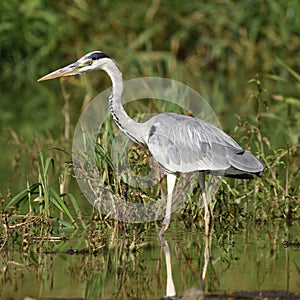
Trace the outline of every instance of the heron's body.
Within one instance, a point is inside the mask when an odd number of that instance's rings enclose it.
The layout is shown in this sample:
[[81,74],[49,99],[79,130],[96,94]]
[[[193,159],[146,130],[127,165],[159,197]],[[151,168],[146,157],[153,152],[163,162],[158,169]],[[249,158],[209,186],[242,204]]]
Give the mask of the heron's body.
[[[151,118],[148,122],[144,123],[144,128],[147,128],[147,132],[144,143],[145,143],[156,160],[167,173],[174,173],[178,172],[185,173],[199,171],[213,174],[239,178],[253,178],[252,174],[258,173],[261,164],[257,159],[253,160],[253,154],[243,150],[233,139],[218,128],[200,119],[173,113],[162,113]],[[248,162],[252,162],[251,166]]]
[[[258,175],[263,169],[263,164],[254,156],[249,152],[242,149],[231,137],[215,126],[200,119],[172,113],[162,113],[154,116],[144,123],[139,123],[130,118],[125,111],[122,104],[123,84],[122,74],[119,69],[115,61],[102,52],[98,51],[94,51],[84,56],[76,62],[68,66],[53,72],[41,78],[40,80],[46,80],[59,77],[73,75],[94,70],[103,70],[110,76],[112,83],[112,93],[109,99],[109,107],[114,120],[121,130],[130,138],[138,143],[148,147],[154,158],[167,174],[168,184],[168,194],[166,214],[163,227],[160,232],[160,236],[164,233],[170,223],[170,219],[172,199],[172,193],[175,185],[176,173],[181,172],[186,173],[198,171],[202,173],[209,173],[213,175],[223,175],[229,177],[251,179],[254,175]],[[205,207],[206,223],[208,226],[210,216],[205,193],[204,177],[200,177],[200,181]]]

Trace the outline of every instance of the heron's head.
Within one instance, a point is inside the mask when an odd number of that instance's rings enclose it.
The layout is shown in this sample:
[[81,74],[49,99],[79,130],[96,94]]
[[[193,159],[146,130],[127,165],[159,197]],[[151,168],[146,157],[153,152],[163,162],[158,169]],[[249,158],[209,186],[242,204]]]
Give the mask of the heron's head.
[[85,55],[75,62],[71,64],[50,73],[46,75],[39,79],[37,80],[40,81],[48,80],[52,79],[66,76],[70,76],[79,74],[95,70],[104,70],[107,63],[109,59],[111,62],[111,60],[108,55],[100,51],[94,51]]

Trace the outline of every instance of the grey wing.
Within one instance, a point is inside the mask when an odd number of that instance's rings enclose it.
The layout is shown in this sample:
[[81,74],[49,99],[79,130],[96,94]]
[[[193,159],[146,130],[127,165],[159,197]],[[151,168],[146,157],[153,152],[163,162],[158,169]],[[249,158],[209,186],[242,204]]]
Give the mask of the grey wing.
[[149,120],[149,132],[147,144],[149,149],[156,160],[167,172],[182,172],[205,171],[213,173],[221,173],[230,172],[232,176],[245,172],[254,173],[262,171],[263,165],[249,152],[245,151],[230,137],[218,128],[200,119],[169,113],[164,113],[156,116]]

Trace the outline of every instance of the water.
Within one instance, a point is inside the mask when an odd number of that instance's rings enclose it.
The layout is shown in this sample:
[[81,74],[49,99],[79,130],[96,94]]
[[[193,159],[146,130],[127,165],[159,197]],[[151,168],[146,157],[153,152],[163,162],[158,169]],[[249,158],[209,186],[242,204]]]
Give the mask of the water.
[[[109,239],[105,240],[106,246],[95,255],[74,251],[86,248],[85,239],[80,236],[80,232],[69,236],[70,240],[66,241],[51,242],[49,246],[57,244],[55,253],[46,252],[45,248],[38,248],[39,242],[31,246],[29,252],[20,252],[12,248],[7,251],[0,252],[1,281],[0,298],[5,299],[11,297],[15,299],[21,299],[26,296],[42,299],[66,298],[87,299],[160,299],[168,293],[175,293],[179,297],[192,291],[198,291],[202,283],[200,278],[204,277],[204,290],[207,297],[212,298],[221,295],[232,295],[242,291],[247,295],[259,291],[273,291],[278,297],[278,292],[300,293],[300,270],[299,253],[300,247],[297,241],[299,237],[299,223],[295,223],[291,226],[281,223],[257,226],[241,229],[236,229],[232,232],[213,232],[209,239],[203,238],[203,233],[195,229],[186,229],[180,221],[172,223],[170,230],[166,233],[165,238],[166,243],[161,244],[156,235],[156,230],[148,230],[132,247],[132,240],[127,241],[112,229]],[[209,254],[210,259],[205,272],[205,258],[204,253]],[[286,241],[292,244],[282,243]]]

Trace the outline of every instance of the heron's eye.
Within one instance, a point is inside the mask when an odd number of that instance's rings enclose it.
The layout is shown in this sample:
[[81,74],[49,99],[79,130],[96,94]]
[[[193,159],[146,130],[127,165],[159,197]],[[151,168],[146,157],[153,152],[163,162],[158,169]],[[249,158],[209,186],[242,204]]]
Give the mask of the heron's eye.
[[92,65],[93,64],[93,60],[91,59],[90,58],[87,62],[88,65]]

